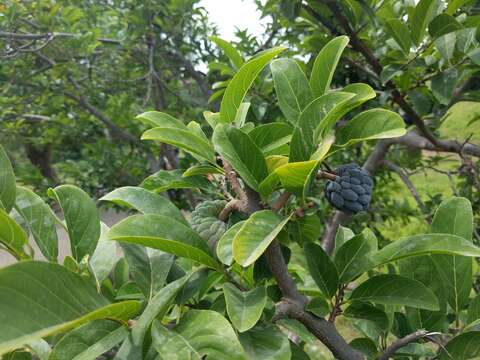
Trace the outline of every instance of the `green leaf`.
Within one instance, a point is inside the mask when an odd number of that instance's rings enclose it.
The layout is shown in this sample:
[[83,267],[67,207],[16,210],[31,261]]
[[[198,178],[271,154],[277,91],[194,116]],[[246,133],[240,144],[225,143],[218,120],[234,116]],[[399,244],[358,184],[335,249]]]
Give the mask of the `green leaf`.
[[282,47],[277,47],[265,51],[258,54],[242,66],[232,79],[227,87],[220,106],[220,115],[222,123],[232,123],[236,117],[238,109],[250,87],[265,66],[277,55],[287,48]]
[[340,225],[335,236],[335,254],[337,250],[342,247],[342,245],[351,239],[355,236],[354,232],[350,229],[346,227]]
[[125,339],[128,335],[128,329],[117,322],[110,320],[94,320],[71,331],[61,338],[55,346],[48,360],[85,360],[94,359],[106,352]]
[[110,274],[118,259],[116,243],[106,240],[106,234],[110,228],[103,223],[101,223],[101,234],[96,248],[93,254],[90,259],[89,263],[90,269],[94,277],[97,284],[97,289],[100,291],[101,284],[107,277]]
[[479,319],[480,319],[480,295],[478,295],[472,299],[471,300],[468,308],[467,315],[467,319],[466,323],[469,324]]
[[339,279],[341,283],[347,283],[361,274],[364,270],[370,266],[370,259],[372,255],[378,248],[377,239],[373,236],[369,236],[368,229],[367,230],[349,240],[340,247],[336,252],[334,260],[339,273]]
[[417,308],[421,308],[434,311],[439,309],[438,300],[430,289],[418,281],[392,274],[382,274],[371,278],[367,280],[354,289],[348,301],[368,301],[379,304],[390,305],[409,306]]
[[244,332],[252,328],[259,320],[263,312],[267,299],[265,287],[261,286],[251,290],[243,292],[236,288],[233,284],[225,283],[223,288],[226,304],[227,312],[232,323],[237,330],[241,332]]
[[56,229],[56,221],[55,216],[49,206],[44,202],[42,198],[27,188],[18,186],[16,190],[16,197],[15,208],[25,221],[32,235],[40,250],[47,260],[56,262],[58,253],[58,239]]
[[330,258],[325,252],[321,246],[313,243],[306,243],[304,246],[305,255],[309,271],[315,282],[324,295],[330,298],[334,295],[338,288],[339,282],[337,268]]
[[311,161],[295,162],[285,164],[278,167],[259,185],[259,192],[263,198],[267,198],[277,187],[279,184],[288,191],[289,191],[305,199],[307,189],[308,189],[311,179],[315,176],[319,163],[316,159]]
[[432,38],[437,38],[443,35],[462,29],[462,25],[452,16],[447,14],[440,14],[431,21],[429,25],[429,32]]
[[439,0],[421,0],[416,6],[413,12],[411,19],[409,17],[409,21],[411,29],[411,36],[414,43],[417,47],[423,39],[427,25],[432,19],[436,14],[439,4]]
[[241,128],[244,126],[245,122],[250,106],[250,102],[242,102],[239,107],[238,109],[233,123],[237,128]]
[[110,230],[106,236],[111,240],[120,241],[142,245],[160,250],[182,257],[188,258],[201,263],[215,269],[219,266],[218,262],[212,257],[205,241],[195,232],[190,228],[183,224],[169,217],[155,214],[144,214],[131,216],[114,225]]
[[202,164],[200,165],[194,165],[189,168],[183,172],[182,177],[186,178],[187,177],[195,177],[198,175],[219,174],[224,174],[224,170],[219,168],[219,167],[206,164]]
[[132,318],[138,311],[141,305],[136,301],[126,301],[113,304],[109,304],[107,300],[97,293],[95,287],[85,279],[57,264],[33,261],[25,261],[0,269],[0,286],[2,290],[2,300],[0,304],[0,320],[3,325],[3,329],[0,333],[0,354],[19,347],[28,342],[38,339],[79,326],[91,320],[106,318],[121,321]]
[[100,218],[94,201],[82,190],[76,186],[68,185],[62,185],[52,189],[48,189],[48,195],[58,203],[62,209],[67,226],[72,255],[78,263],[87,255],[91,256],[96,248],[98,240],[100,236]]
[[181,319],[179,323],[175,326],[174,330],[167,330],[157,319],[152,326],[152,332],[153,344],[159,354],[175,354],[178,359],[193,359],[200,360],[205,357],[208,358],[222,360],[244,360],[244,353],[239,341],[234,331],[227,320],[217,312],[208,310],[189,310]]
[[216,36],[210,36],[209,39],[219,46],[227,56],[235,67],[239,68],[243,65],[244,61],[243,57],[240,54],[234,46],[233,46],[228,42]]
[[289,220],[291,215],[282,220],[276,213],[270,210],[263,210],[253,213],[245,222],[234,238],[233,243],[233,256],[236,262],[242,266],[246,267],[252,264],[260,257],[270,244],[280,232]]
[[[336,121],[338,113],[340,116],[343,112],[339,110],[351,99],[355,97],[355,94],[342,92],[331,92],[313,100],[304,110],[300,115],[297,126],[294,131],[291,142],[289,161],[294,162],[309,160],[316,148],[318,143],[318,136],[324,127],[322,123],[324,124],[325,119],[333,119]],[[328,124],[332,121],[327,120]]]
[[206,140],[200,137],[187,128],[184,129],[164,127],[156,127],[143,132],[141,139],[144,140],[155,140],[178,147],[198,158],[206,160],[212,163],[215,163],[215,153],[211,144]]
[[312,90],[305,74],[295,60],[291,59],[278,59],[273,61],[270,65],[272,73],[279,106],[287,121],[295,125],[297,122],[300,114],[313,99]]
[[28,259],[30,256],[25,252],[24,248],[28,243],[28,237],[24,230],[2,209],[0,207],[0,242],[6,249],[9,252],[16,258],[19,260],[22,259]]
[[316,57],[311,74],[310,83],[314,96],[317,97],[324,95],[328,90],[341,55],[350,40],[347,36],[339,36],[329,41],[322,49]]
[[287,336],[282,333],[278,328],[272,325],[264,326],[258,325],[250,330],[239,335],[240,341],[244,349],[249,360],[291,360],[291,354],[290,345]]
[[480,355],[480,331],[471,331],[460,334],[448,342],[445,348],[440,355],[440,360],[462,360],[477,359]]
[[151,324],[156,318],[161,319],[164,317],[177,295],[187,282],[190,276],[185,276],[170,283],[159,291],[151,300],[133,326],[130,335],[123,344],[116,355],[116,359],[120,360],[139,359],[143,359],[143,348],[145,336],[146,336]]
[[344,316],[351,318],[367,320],[371,322],[381,331],[387,331],[389,326],[389,321],[386,313],[378,308],[368,303],[354,301],[351,305],[347,307],[343,313]]
[[3,147],[0,144],[0,209],[3,204],[3,208],[9,213],[13,206],[14,206],[16,193],[16,181],[12,166],[8,157]]
[[317,316],[318,317],[324,317],[329,314],[330,310],[329,304],[328,303],[325,297],[321,296],[316,296],[318,297],[313,297],[309,302],[305,308],[307,310],[311,312]]
[[247,134],[240,130],[227,125],[219,124],[215,129],[213,135],[213,140],[216,150],[235,170],[250,188],[257,190],[259,183],[266,177],[268,173],[264,157],[261,151]]
[[363,338],[357,338],[352,340],[349,344],[352,347],[367,356],[368,359],[373,358],[375,358],[378,353],[376,342],[369,338],[365,337]]
[[405,124],[401,116],[394,112],[383,109],[371,109],[363,112],[357,115],[337,132],[337,141],[340,146],[347,146],[365,140],[390,138],[402,136],[406,133]]
[[457,68],[453,67],[448,69],[432,78],[430,86],[433,94],[438,101],[443,105],[448,105],[450,102],[454,92],[459,76]]
[[106,201],[114,203],[120,206],[125,206],[129,208],[134,209],[145,214],[156,214],[170,217],[185,224],[188,224],[179,209],[165,197],[140,187],[127,186],[125,187],[118,188],[102,197],[99,201]]
[[288,123],[275,122],[273,123],[265,124],[257,126],[248,134],[252,140],[261,150],[265,156],[280,155],[286,144],[290,142],[293,129]]
[[188,129],[185,124],[181,121],[166,113],[155,111],[148,111],[135,117],[140,120],[147,125],[154,128],[157,127],[167,128],[171,128],[183,130],[187,130]]
[[150,301],[155,294],[162,288],[165,283],[166,279],[174,260],[173,256],[169,254],[166,254],[158,250],[144,247],[144,246],[133,244],[122,243],[121,246],[126,259],[129,265],[129,270],[133,279],[142,291],[147,301]]
[[[160,170],[149,176],[142,182],[140,186],[148,190],[154,191],[158,193],[173,189],[207,189],[210,187],[210,183],[202,176],[196,176],[191,174],[187,176],[179,169],[174,170]],[[207,165],[209,173],[213,170],[217,174],[219,170],[215,167]]]
[[407,25],[402,21],[398,19],[393,18],[385,20],[385,24],[386,25],[385,29],[389,35],[393,38],[400,47],[405,54],[408,55],[410,51],[410,49],[412,42],[409,29]]
[[230,266],[233,261],[233,240],[234,238],[245,222],[246,221],[240,221],[229,228],[222,236],[219,240],[217,244],[216,253],[219,260],[226,265]]
[[[453,255],[433,255],[432,259],[436,266],[438,274],[442,282],[442,286],[446,293],[448,302],[456,314],[460,312],[468,302],[473,280],[472,259],[473,258]],[[432,233],[445,233],[459,236],[470,242],[472,241],[473,225],[473,213],[471,204],[468,199],[460,197],[453,197],[442,202],[438,208],[432,221],[431,230]]]

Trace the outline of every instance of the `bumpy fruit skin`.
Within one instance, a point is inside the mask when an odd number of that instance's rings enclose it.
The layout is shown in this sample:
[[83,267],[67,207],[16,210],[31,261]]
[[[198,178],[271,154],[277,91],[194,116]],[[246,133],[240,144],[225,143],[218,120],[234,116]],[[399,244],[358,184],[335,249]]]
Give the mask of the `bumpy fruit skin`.
[[216,200],[212,201],[205,201],[196,206],[196,207],[192,213],[191,222],[192,227],[208,244],[210,248],[214,250],[217,243],[221,236],[225,233],[227,226],[224,222],[218,219],[218,215],[225,206],[226,202],[222,200]]
[[330,204],[337,209],[348,214],[355,214],[359,212],[367,210],[371,199],[371,195],[373,187],[373,182],[368,173],[356,164],[354,163],[339,166],[336,170],[337,177],[335,181],[328,181],[325,188],[325,195]]

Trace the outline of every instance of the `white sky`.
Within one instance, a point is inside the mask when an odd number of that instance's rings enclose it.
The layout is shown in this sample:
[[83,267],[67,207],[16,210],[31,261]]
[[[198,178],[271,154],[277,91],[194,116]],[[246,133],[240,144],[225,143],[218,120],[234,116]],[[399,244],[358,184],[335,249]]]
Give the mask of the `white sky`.
[[217,24],[220,37],[229,41],[236,40],[234,33],[237,28],[241,30],[248,29],[248,33],[251,34],[262,37],[264,30],[264,25],[268,22],[268,18],[260,19],[261,14],[257,9],[253,0],[202,0],[200,3],[201,6],[205,7],[209,14],[212,23]]

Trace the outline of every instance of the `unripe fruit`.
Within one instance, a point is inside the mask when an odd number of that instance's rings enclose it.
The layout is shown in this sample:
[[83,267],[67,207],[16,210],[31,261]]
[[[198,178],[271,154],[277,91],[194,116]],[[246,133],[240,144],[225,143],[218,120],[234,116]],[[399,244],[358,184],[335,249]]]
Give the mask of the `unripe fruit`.
[[355,214],[361,211],[367,211],[370,202],[373,186],[373,182],[369,174],[355,163],[351,163],[338,167],[336,170],[337,178],[333,181],[329,180],[326,185],[325,190],[325,195],[330,204],[337,209],[348,214]]
[[218,219],[218,215],[225,206],[226,202],[222,200],[216,200],[212,201],[205,201],[196,206],[191,215],[191,226],[208,244],[211,249],[215,249],[217,243],[221,236],[225,233],[227,226],[224,222]]

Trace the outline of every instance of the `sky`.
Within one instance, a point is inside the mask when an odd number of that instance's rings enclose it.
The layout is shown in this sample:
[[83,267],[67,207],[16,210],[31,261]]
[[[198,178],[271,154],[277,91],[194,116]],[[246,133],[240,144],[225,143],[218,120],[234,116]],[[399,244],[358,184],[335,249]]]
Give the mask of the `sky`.
[[248,28],[250,34],[261,36],[264,32],[264,27],[262,26],[269,22],[267,18],[260,20],[261,13],[257,9],[253,0],[203,0],[199,3],[208,11],[211,21],[218,26],[219,34],[221,38],[230,41],[235,40],[234,32],[236,27],[242,30]]

